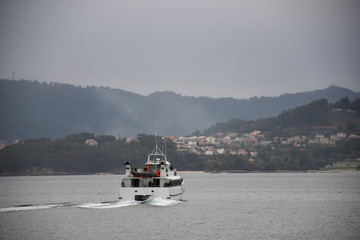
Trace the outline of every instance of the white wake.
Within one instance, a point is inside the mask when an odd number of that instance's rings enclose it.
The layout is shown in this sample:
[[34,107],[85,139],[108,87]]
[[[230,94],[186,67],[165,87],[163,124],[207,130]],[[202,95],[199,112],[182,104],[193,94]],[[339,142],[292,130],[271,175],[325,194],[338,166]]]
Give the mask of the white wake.
[[10,212],[23,211],[38,210],[54,208],[61,207],[61,205],[57,204],[46,204],[42,205],[23,205],[10,207],[0,208],[0,212]]
[[38,204],[20,205],[0,208],[0,213],[11,212],[23,211],[40,210],[50,209],[67,208],[71,208],[94,209],[108,209],[126,207],[137,205],[145,205],[165,207],[179,204],[182,201],[173,200],[169,199],[155,198],[151,198],[143,202],[131,200],[129,201],[122,200],[101,202],[95,203],[72,203],[68,202],[64,203],[60,203]]
[[139,202],[133,201],[111,201],[109,202],[91,203],[85,203],[78,205],[78,207],[83,208],[87,208],[104,209],[117,208],[131,206],[140,204]]
[[169,199],[155,198],[151,198],[143,203],[155,206],[171,206],[176,205],[180,203],[181,203],[181,201]]

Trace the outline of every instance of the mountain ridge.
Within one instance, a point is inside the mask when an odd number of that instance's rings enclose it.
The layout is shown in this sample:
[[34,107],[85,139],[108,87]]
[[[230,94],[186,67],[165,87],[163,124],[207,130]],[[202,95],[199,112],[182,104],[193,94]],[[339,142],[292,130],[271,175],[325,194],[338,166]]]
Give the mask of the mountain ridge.
[[155,92],[146,96],[119,89],[112,89],[108,87],[80,87],[69,84],[51,83],[41,83],[37,81],[17,80],[2,80],[0,82],[0,114],[4,117],[0,118],[0,140],[29,139],[44,137],[49,137],[53,139],[63,137],[71,133],[90,132],[97,134],[109,134],[124,137],[133,137],[140,133],[144,133],[164,135],[186,135],[198,129],[204,129],[214,124],[236,118],[247,120],[253,120],[275,116],[288,109],[307,104],[316,99],[324,98],[333,103],[346,95],[351,100],[360,97],[360,93],[344,88],[333,85],[325,89],[281,95],[277,97],[254,97],[247,99],[199,97],[185,96],[169,91]]

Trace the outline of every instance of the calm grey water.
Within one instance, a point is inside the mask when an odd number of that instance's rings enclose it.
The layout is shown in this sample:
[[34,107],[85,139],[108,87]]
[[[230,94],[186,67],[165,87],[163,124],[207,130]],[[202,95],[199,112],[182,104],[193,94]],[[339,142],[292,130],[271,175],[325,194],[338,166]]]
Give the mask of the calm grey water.
[[0,177],[0,239],[181,239],[360,239],[360,172],[350,172],[348,173],[258,173],[236,174],[196,174],[192,173],[182,174],[186,183],[185,201],[179,202],[158,199],[142,204],[131,202],[117,202],[117,194],[121,175],[61,176],[15,177]]

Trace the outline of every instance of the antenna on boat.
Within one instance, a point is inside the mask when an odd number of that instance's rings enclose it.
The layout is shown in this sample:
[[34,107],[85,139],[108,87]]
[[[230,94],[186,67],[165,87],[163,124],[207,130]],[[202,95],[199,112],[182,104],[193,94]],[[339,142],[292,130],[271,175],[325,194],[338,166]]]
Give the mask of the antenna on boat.
[[[162,152],[165,153],[166,156],[166,145],[162,144]],[[161,138],[162,141],[165,139]],[[166,144],[166,143],[165,142],[165,144]]]
[[165,150],[164,153],[165,151],[165,156],[167,156],[167,149],[166,142],[166,138],[165,136],[164,143],[165,147],[164,145]]
[[158,147],[157,138],[157,131],[155,131],[154,139],[155,141],[155,147],[157,148]]

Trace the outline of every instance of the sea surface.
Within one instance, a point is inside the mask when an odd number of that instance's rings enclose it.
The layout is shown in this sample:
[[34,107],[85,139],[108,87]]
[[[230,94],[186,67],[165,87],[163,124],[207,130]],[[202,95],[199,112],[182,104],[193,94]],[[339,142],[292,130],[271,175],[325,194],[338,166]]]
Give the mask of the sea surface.
[[330,173],[313,173],[221,173],[217,174],[203,173],[182,173],[185,183],[186,190],[183,201],[155,199],[142,203],[131,201],[117,201],[117,195],[122,175],[51,176],[0,177],[0,239],[144,239],[148,240],[175,239],[332,239],[360,239],[360,172]]

